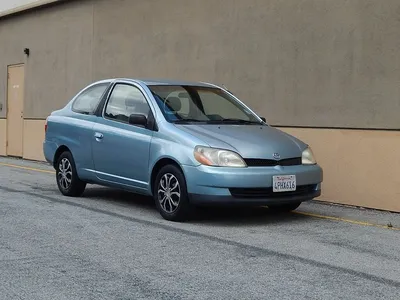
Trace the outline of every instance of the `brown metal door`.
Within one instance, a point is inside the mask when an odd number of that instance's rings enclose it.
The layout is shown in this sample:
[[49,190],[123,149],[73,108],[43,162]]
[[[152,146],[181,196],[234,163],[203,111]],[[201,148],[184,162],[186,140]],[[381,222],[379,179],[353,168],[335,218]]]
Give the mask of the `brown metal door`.
[[16,66],[9,66],[8,69],[7,114],[7,155],[11,156],[22,157],[23,155],[23,114],[24,92],[24,65],[18,65]]

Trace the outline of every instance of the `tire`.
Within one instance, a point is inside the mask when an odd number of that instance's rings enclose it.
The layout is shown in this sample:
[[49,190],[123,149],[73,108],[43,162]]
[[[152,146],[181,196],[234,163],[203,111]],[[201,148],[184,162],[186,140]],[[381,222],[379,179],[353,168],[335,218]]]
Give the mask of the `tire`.
[[268,207],[271,211],[278,212],[289,212],[297,209],[301,204],[301,202],[295,202],[293,203],[283,204],[273,205],[269,205]]
[[64,151],[59,157],[57,161],[56,168],[56,179],[58,187],[61,193],[66,196],[73,197],[78,197],[82,195],[86,187],[86,183],[80,180],[77,174],[76,169],[75,163],[72,154],[68,151]]
[[153,194],[154,200],[157,208],[162,217],[167,220],[177,222],[188,220],[192,211],[187,191],[186,181],[182,172],[179,168],[173,165],[166,165],[159,171],[153,184],[154,189]]

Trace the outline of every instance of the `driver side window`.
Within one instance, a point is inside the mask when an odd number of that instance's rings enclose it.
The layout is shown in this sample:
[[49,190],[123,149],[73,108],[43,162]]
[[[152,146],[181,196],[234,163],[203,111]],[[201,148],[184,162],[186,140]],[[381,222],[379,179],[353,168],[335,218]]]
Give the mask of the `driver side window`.
[[147,118],[150,112],[150,108],[144,96],[139,89],[133,86],[126,84],[117,84],[114,88],[111,94],[105,110],[105,116],[106,118],[126,123],[130,122],[129,121],[129,116],[133,114],[142,114]]

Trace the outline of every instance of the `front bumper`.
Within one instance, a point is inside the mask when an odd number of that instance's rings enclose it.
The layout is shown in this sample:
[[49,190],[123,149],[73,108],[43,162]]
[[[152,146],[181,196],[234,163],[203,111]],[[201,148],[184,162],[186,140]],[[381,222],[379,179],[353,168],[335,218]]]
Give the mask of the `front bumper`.
[[[302,202],[313,199],[321,195],[321,184],[323,180],[323,172],[320,166],[316,165],[307,166],[302,165],[298,166],[255,167],[241,168],[224,168],[201,166],[196,167],[188,166],[183,167],[186,179],[188,192],[190,197],[190,201],[195,204],[227,204],[232,205],[236,204],[257,205],[280,204],[294,202]],[[296,175],[296,180],[297,188],[295,192],[272,193],[272,176],[276,175]]]

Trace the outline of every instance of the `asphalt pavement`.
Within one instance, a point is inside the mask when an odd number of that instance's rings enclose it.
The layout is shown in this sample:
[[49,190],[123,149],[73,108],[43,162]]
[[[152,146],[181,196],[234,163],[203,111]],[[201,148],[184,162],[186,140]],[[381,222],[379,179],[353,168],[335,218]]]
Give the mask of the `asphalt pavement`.
[[58,192],[52,168],[46,164],[0,157],[0,299],[69,299],[267,299],[400,299],[400,214],[331,205],[313,202],[303,204],[296,213],[276,215],[264,208],[250,209],[202,209],[191,222],[175,223],[163,220],[150,199],[122,191],[90,185],[82,198],[66,198]]

